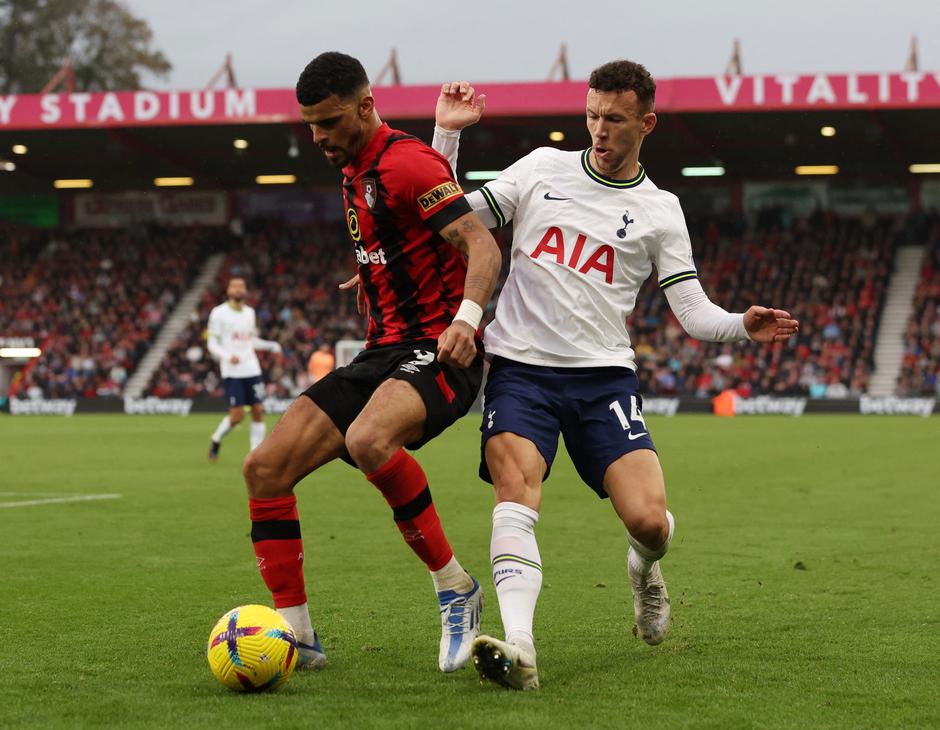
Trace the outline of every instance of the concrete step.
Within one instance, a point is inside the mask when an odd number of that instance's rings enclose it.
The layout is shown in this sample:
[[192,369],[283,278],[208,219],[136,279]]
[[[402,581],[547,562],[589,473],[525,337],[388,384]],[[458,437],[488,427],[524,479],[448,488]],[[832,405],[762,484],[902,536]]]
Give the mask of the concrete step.
[[901,368],[904,350],[903,335],[912,311],[913,299],[919,279],[925,246],[907,246],[899,248],[895,256],[894,271],[886,293],[886,298],[876,338],[874,356],[875,370],[870,379],[868,393],[872,395],[893,395]]
[[127,382],[124,393],[125,397],[134,398],[140,397],[149,380],[177,339],[185,330],[189,324],[191,312],[196,308],[204,292],[212,285],[224,259],[224,254],[215,254],[208,258],[189,290],[181,298],[148,351],[141,360],[136,369]]

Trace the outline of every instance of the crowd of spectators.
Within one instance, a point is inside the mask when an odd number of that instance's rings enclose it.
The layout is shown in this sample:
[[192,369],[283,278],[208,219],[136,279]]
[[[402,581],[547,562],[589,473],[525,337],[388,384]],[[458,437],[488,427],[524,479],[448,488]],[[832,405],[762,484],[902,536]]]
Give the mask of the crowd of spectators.
[[[172,346],[144,392],[157,397],[220,397],[223,391],[217,364],[208,354],[205,336],[209,311],[224,300],[228,278],[238,274],[248,281],[248,302],[256,309],[260,336],[280,342],[284,357],[260,352],[268,396],[291,397],[311,385],[310,355],[329,351],[339,339],[364,339],[367,320],[356,312],[355,295],[336,288],[356,270],[343,226],[292,226],[266,220],[249,225],[242,235],[221,240],[211,229],[100,231],[42,234],[5,231],[4,257],[0,257],[0,335],[31,338],[45,350],[18,386],[20,397],[117,397],[209,250],[224,246],[228,252],[217,278],[192,314],[189,326]],[[907,329],[904,367],[897,390],[901,394],[940,394],[940,218],[847,218],[820,212],[805,220],[765,213],[748,229],[740,216],[718,217],[690,226],[699,278],[711,299],[729,311],[743,311],[753,303],[788,309],[802,324],[799,337],[771,346],[749,343],[705,343],[686,336],[652,277],[644,286],[629,324],[645,393],[710,397],[730,388],[742,395],[779,394],[837,398],[864,394],[872,368],[875,336],[897,246],[929,241],[913,315]]]
[[285,225],[268,221],[250,225],[235,248],[228,253],[215,283],[204,295],[185,332],[173,345],[147,387],[146,394],[160,397],[194,397],[204,394],[214,398],[223,395],[218,365],[210,356],[206,344],[206,326],[211,309],[226,299],[226,285],[231,276],[244,276],[248,287],[247,303],[255,308],[260,337],[280,342],[284,356],[279,358],[269,353],[259,353],[268,396],[289,397],[305,389],[313,382],[308,367],[311,355],[325,344],[330,348],[340,339],[364,339],[368,320],[356,313],[355,292],[341,292],[336,285],[355,274],[355,263],[345,228],[334,224],[318,227]]
[[149,228],[35,233],[9,247],[19,271],[10,272],[7,245],[2,258],[3,295],[0,299],[0,332],[6,337],[31,338],[43,351],[14,386],[19,397],[39,398],[112,397],[121,395],[126,382],[195,272],[213,237],[211,229],[159,229]]
[[903,396],[929,396],[940,397],[940,218],[934,216],[925,224],[922,239],[926,248],[919,281],[914,298],[912,314],[907,324],[904,337],[904,355],[896,393]]
[[630,325],[645,393],[649,394],[711,396],[730,388],[744,396],[764,394],[841,398],[865,393],[873,366],[873,351],[876,333],[896,247],[910,241],[914,234],[912,222],[903,218],[845,218],[822,212],[805,219],[763,214],[753,229],[745,230],[739,218],[714,219],[692,228],[693,249],[701,282],[710,299],[729,311],[742,312],[753,303],[787,310],[802,323],[798,337],[771,346],[752,343],[705,343],[686,336],[652,280],[643,289]]

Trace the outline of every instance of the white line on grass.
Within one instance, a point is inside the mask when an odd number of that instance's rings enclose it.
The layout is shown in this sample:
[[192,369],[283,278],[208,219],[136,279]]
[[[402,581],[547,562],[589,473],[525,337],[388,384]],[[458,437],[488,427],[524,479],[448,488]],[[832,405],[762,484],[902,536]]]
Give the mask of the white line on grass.
[[26,507],[47,504],[54,504],[89,501],[117,499],[122,496],[118,494],[92,494],[88,495],[80,495],[68,497],[53,498],[11,502],[0,502],[0,508]]

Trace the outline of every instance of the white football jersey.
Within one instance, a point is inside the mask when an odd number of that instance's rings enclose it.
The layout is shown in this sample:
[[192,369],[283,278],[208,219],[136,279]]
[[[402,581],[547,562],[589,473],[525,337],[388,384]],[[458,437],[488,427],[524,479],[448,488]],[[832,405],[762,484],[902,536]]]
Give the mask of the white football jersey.
[[[208,322],[208,335],[211,351],[220,347],[222,352],[212,352],[220,361],[221,374],[223,378],[245,378],[261,375],[262,371],[255,350],[254,342],[257,335],[255,310],[244,303],[239,311],[235,309],[226,302],[212,309]],[[238,356],[239,363],[233,364],[230,360],[232,355]]]
[[510,272],[498,300],[494,321],[484,330],[486,352],[528,364],[563,367],[624,366],[635,369],[634,354],[626,325],[641,287],[655,266],[661,288],[696,277],[687,227],[677,196],[657,188],[646,176],[642,166],[636,179],[618,182],[599,173],[591,166],[588,151],[574,152],[539,147],[466,198],[487,224],[514,222]]

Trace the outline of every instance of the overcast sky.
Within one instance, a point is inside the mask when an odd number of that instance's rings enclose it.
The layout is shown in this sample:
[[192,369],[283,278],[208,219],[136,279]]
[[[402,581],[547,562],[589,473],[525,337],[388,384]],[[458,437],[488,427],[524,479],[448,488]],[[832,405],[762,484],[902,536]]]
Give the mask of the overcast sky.
[[586,78],[594,66],[620,56],[644,63],[656,77],[715,75],[725,70],[734,38],[741,38],[744,73],[901,71],[913,33],[919,36],[921,70],[940,71],[940,0],[644,0],[596,0],[573,2],[522,0],[476,0],[460,3],[444,0],[401,1],[389,0],[233,0],[197,3],[193,0],[124,0],[135,14],[146,19],[154,30],[156,46],[166,54],[175,68],[167,79],[147,79],[147,86],[160,89],[202,88],[231,51],[240,87],[291,87],[307,61],[323,50],[341,50],[359,58],[372,78],[384,64],[392,46],[397,46],[403,81],[412,85],[467,77],[473,82],[545,79],[562,42],[566,42],[572,78]]

